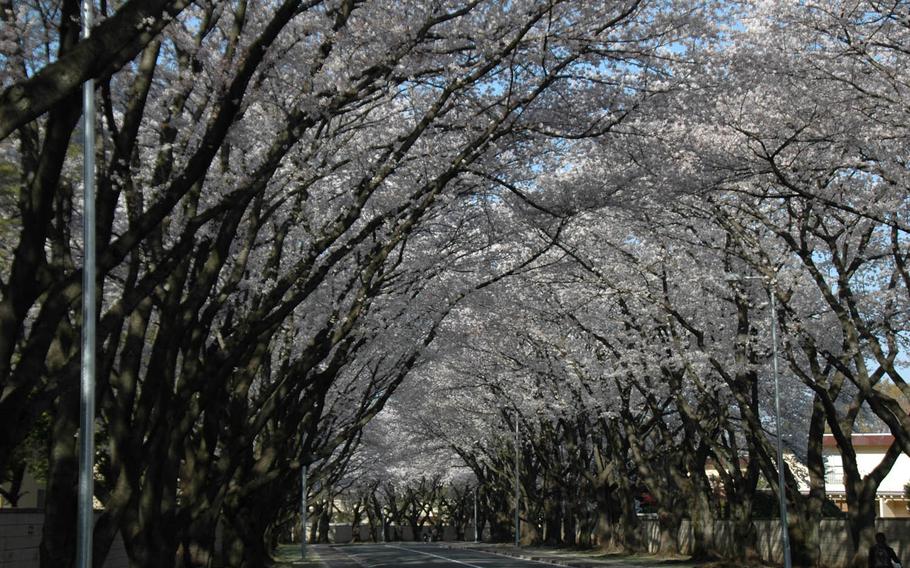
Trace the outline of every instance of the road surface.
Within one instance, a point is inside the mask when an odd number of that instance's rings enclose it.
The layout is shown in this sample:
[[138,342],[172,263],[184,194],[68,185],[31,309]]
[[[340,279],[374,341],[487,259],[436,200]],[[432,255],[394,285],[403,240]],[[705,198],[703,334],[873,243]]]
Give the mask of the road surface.
[[539,568],[556,565],[545,563],[506,557],[484,552],[461,549],[451,549],[431,544],[413,543],[349,545],[328,550],[319,549],[320,557],[328,568],[393,568],[397,567],[416,568]]

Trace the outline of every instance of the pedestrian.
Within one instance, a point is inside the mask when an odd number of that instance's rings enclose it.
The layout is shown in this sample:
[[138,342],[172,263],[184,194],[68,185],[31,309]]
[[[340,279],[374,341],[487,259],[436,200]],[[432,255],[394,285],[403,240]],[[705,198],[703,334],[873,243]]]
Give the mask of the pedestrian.
[[901,564],[894,550],[887,545],[886,539],[884,533],[878,532],[875,537],[876,542],[870,547],[868,568],[901,568]]

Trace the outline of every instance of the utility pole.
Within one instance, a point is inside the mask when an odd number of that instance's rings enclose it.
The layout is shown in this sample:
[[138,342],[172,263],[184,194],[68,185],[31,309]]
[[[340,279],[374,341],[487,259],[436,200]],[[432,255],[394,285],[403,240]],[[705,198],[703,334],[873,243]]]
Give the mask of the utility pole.
[[478,488],[475,484],[474,493],[474,542],[478,544]]
[[520,516],[519,512],[520,506],[519,464],[520,456],[519,423],[519,415],[516,409],[515,416],[515,497],[515,546],[517,549],[520,545]]
[[305,559],[307,555],[307,488],[307,477],[308,469],[306,465],[302,465],[301,472],[301,488],[302,492],[301,501],[301,558]]
[[[87,79],[83,86],[83,157],[84,203],[83,232],[84,245],[82,307],[82,326],[80,398],[80,437],[77,515],[77,540],[76,563],[79,568],[92,568],[92,551],[94,516],[93,511],[94,428],[95,412],[96,327],[95,200],[95,119],[94,79]],[[93,0],[82,0],[82,39],[88,38],[93,24]]]

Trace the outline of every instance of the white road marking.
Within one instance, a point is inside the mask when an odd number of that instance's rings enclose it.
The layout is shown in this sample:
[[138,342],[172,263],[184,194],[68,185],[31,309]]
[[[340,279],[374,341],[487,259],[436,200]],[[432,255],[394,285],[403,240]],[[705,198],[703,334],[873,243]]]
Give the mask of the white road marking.
[[400,546],[390,545],[386,545],[387,547],[392,548],[403,550],[420,554],[444,560],[473,568],[484,568],[484,567],[454,559],[448,558],[443,556],[409,548]]
[[[401,546],[389,545],[385,545],[386,547],[399,549],[411,552],[414,552],[456,563],[474,568],[484,568],[484,567],[450,558]],[[494,552],[481,550],[467,549],[468,550],[502,558],[506,558],[514,560],[539,564],[550,566],[555,566],[562,567],[562,565],[554,564],[549,562],[524,558],[511,556]]]

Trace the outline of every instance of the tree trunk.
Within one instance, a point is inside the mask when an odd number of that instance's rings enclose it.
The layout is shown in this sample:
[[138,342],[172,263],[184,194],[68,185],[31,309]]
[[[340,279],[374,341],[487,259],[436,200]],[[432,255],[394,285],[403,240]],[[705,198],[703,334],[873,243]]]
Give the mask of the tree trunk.
[[750,498],[740,498],[729,503],[730,521],[732,525],[732,550],[723,556],[728,556],[745,563],[757,561],[760,557],[757,545],[757,531],[752,519],[752,502]]
[[643,544],[640,532],[640,523],[635,509],[634,498],[627,481],[619,489],[619,494],[618,494],[620,507],[619,528],[618,533],[620,546],[625,550],[631,552],[639,552],[643,550]]
[[615,531],[615,527],[613,521],[615,517],[612,510],[612,501],[609,494],[609,489],[604,486],[595,491],[597,506],[595,533],[597,545],[603,549],[609,549],[617,547]]
[[680,551],[678,538],[682,517],[678,512],[662,507],[660,507],[658,514],[658,524],[660,535],[660,540],[658,552],[664,554],[675,554]]
[[329,534],[331,518],[330,511],[331,503],[325,503],[319,516],[318,538],[318,542],[325,544],[329,542]]
[[224,564],[226,568],[264,568],[271,563],[271,552],[267,543],[267,531],[269,523],[264,517],[266,507],[270,509],[268,499],[260,499],[259,504],[264,506],[250,505],[254,500],[250,498],[248,502],[241,504],[235,509],[229,509],[225,511],[226,526],[225,535],[226,552],[224,556]]
[[352,527],[352,537],[351,542],[355,543],[360,542],[360,526],[362,521],[363,515],[363,510],[359,504],[355,504],[353,511],[351,527]]
[[506,514],[498,513],[493,516],[490,522],[491,528],[491,539],[495,542],[510,542],[510,540],[514,540],[512,531],[511,522],[509,519],[510,515]]
[[848,528],[854,549],[854,554],[850,566],[857,568],[865,568],[868,563],[868,548],[874,544],[875,522],[877,512],[876,507],[875,493],[873,492],[870,498],[859,498],[856,503],[848,507],[847,517],[848,521]]
[[77,438],[79,411],[79,389],[73,385],[61,392],[53,423],[43,529],[40,547],[40,568],[67,568],[73,566],[76,553],[77,498],[78,476]]
[[559,546],[563,543],[561,531],[562,509],[559,500],[560,492],[555,492],[547,498],[544,505],[544,529],[543,542],[548,546]]
[[[714,558],[718,556],[714,537],[714,517],[709,497],[705,490],[710,490],[710,486],[705,477],[701,482],[692,484],[693,494],[689,496],[691,539],[689,554],[696,559],[703,559]],[[704,470],[702,467],[702,476]]]
[[534,517],[538,516],[533,512],[538,508],[533,506],[530,498],[524,497],[524,513],[521,517],[520,530],[520,543],[524,546],[539,545],[542,541],[542,529]]
[[214,510],[209,510],[190,522],[182,534],[180,549],[181,564],[182,568],[206,568],[212,565],[215,555],[216,529],[218,519]]
[[577,520],[574,501],[566,500],[562,517],[563,531],[563,543],[567,546],[577,546]]

